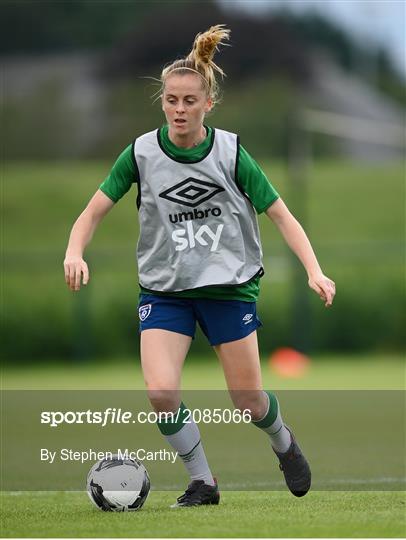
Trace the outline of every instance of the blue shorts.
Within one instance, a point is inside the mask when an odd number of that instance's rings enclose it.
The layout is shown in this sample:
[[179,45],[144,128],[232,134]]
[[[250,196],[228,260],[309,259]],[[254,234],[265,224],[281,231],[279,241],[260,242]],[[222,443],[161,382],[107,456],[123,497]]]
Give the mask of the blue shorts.
[[212,346],[237,340],[247,336],[262,325],[256,313],[256,303],[233,300],[221,300],[186,298],[163,296],[148,294],[141,294],[139,306],[140,332],[147,329],[163,329],[190,336],[194,339],[196,328],[196,322],[198,322],[203,332]]

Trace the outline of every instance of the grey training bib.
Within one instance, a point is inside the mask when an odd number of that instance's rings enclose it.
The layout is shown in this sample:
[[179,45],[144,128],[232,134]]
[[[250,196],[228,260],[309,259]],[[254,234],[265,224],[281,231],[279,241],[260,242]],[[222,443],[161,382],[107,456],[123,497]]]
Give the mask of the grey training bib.
[[158,129],[143,135],[134,142],[134,156],[139,170],[140,184],[139,216],[140,230],[137,251],[140,286],[155,292],[174,292],[215,285],[221,286],[242,284],[263,273],[261,244],[255,211],[247,196],[240,191],[235,178],[239,144],[237,135],[219,129],[213,130],[213,144],[207,155],[201,161],[184,163],[169,157],[161,147]]

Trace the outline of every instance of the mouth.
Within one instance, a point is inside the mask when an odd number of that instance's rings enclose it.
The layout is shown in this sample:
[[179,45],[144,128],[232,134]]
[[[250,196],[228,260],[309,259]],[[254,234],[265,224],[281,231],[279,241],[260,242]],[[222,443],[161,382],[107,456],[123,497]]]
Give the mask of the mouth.
[[185,119],[178,118],[174,120],[175,125],[182,126],[180,125],[185,125],[186,121]]

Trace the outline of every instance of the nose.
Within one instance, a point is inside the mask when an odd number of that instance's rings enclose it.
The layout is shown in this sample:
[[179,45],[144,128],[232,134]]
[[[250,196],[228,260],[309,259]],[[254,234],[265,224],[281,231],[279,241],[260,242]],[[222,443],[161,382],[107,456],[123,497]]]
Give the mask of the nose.
[[176,111],[176,113],[180,114],[184,112],[185,108],[183,102],[179,101],[177,104]]

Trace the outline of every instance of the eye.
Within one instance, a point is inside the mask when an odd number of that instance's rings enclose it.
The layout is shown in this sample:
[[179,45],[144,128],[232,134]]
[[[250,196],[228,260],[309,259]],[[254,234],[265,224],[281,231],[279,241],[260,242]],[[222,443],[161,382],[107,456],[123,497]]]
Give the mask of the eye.
[[186,99],[186,103],[190,105],[193,105],[195,102],[196,101],[192,99],[188,99],[187,101]]

